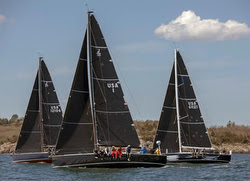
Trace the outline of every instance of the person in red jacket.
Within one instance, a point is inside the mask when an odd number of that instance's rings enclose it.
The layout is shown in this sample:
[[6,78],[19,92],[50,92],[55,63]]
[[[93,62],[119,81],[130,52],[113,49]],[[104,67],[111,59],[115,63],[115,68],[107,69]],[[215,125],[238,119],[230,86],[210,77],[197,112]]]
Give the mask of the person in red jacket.
[[112,158],[116,158],[117,160],[117,151],[115,147],[113,145],[111,150],[112,154]]
[[119,158],[121,158],[122,154],[123,147],[122,149],[121,145],[117,150],[117,155],[118,153]]

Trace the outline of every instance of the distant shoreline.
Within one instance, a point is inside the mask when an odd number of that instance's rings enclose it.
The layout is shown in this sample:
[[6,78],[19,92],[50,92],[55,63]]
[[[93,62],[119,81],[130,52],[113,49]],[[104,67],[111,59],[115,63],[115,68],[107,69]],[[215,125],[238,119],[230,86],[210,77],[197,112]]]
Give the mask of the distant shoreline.
[[[215,146],[214,148],[217,150],[221,150],[226,149],[228,151],[232,150],[232,153],[235,154],[250,154],[250,145],[244,144],[239,144],[235,145],[229,145]],[[10,154],[14,153],[15,148],[16,144],[17,143],[13,143],[9,142],[8,143],[4,143],[0,145],[0,154],[6,154],[6,153]]]
[[[210,136],[212,144],[215,149],[219,151],[225,150],[229,152],[231,149],[233,153],[243,153],[250,154],[250,126],[237,125],[233,122],[229,121],[225,127],[221,126],[213,126],[207,129]],[[5,119],[0,119],[0,153],[13,153],[15,149],[16,142],[17,142],[21,127],[23,122],[23,118],[17,119],[19,117],[13,115],[14,118],[10,119],[11,120]],[[141,144],[146,146],[148,150],[152,149],[153,141],[156,131],[158,125],[158,121],[146,120],[148,121],[133,121],[138,134]]]

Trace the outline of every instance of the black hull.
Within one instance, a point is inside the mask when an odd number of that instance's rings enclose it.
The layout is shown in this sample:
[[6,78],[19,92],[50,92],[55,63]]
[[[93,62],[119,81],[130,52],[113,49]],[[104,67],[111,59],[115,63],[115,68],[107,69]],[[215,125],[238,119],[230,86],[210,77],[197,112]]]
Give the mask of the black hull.
[[35,153],[15,153],[12,155],[13,161],[13,163],[37,163],[41,162],[46,163],[52,163],[52,159],[53,158],[49,157],[49,153],[47,152],[39,152]]
[[97,155],[93,154],[76,154],[74,155],[65,155],[52,157],[52,164],[54,168],[59,167],[77,167],[98,168],[125,168],[146,167],[162,167],[166,165],[166,156],[160,155],[161,156],[156,155],[144,154],[132,154],[129,160],[127,159],[126,155],[122,155],[122,157],[120,158],[114,159],[110,156],[98,157]]
[[231,155],[225,154],[226,155],[220,154],[206,154],[202,155],[200,154],[196,156],[191,153],[170,153],[168,154],[167,155],[167,163],[192,163],[197,164],[202,163],[200,164],[211,163],[229,163],[231,160]]

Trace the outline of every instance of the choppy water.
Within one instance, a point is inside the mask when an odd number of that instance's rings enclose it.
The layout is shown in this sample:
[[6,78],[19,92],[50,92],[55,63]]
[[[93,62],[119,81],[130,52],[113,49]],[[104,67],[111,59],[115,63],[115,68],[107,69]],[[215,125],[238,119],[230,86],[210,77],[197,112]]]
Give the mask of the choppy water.
[[246,180],[250,180],[250,154],[236,154],[232,155],[232,159],[231,163],[227,164],[205,164],[201,165],[187,164],[178,164],[168,165],[162,168],[142,168],[120,169],[95,169],[91,168],[59,169],[60,168],[53,169],[50,164],[13,164],[11,156],[8,154],[2,154],[0,157],[0,181],[11,180],[40,180],[38,181],[45,180],[47,181],[52,180],[58,181],[71,180],[112,180],[116,181],[127,180],[158,180],[156,181],[165,180],[183,180],[227,180],[239,180],[237,181]]

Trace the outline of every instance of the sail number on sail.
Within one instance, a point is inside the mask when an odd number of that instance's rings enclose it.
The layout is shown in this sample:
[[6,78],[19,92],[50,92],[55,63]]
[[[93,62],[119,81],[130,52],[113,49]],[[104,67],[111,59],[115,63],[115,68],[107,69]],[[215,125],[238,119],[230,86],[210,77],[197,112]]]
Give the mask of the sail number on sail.
[[55,113],[61,112],[61,110],[59,106],[51,106],[50,108],[50,112]]
[[115,92],[115,88],[119,88],[118,83],[118,82],[114,83],[107,83],[107,87],[110,89],[112,89],[113,94]]
[[197,103],[192,101],[193,102],[188,102],[188,108],[191,109],[198,109],[198,104]]

